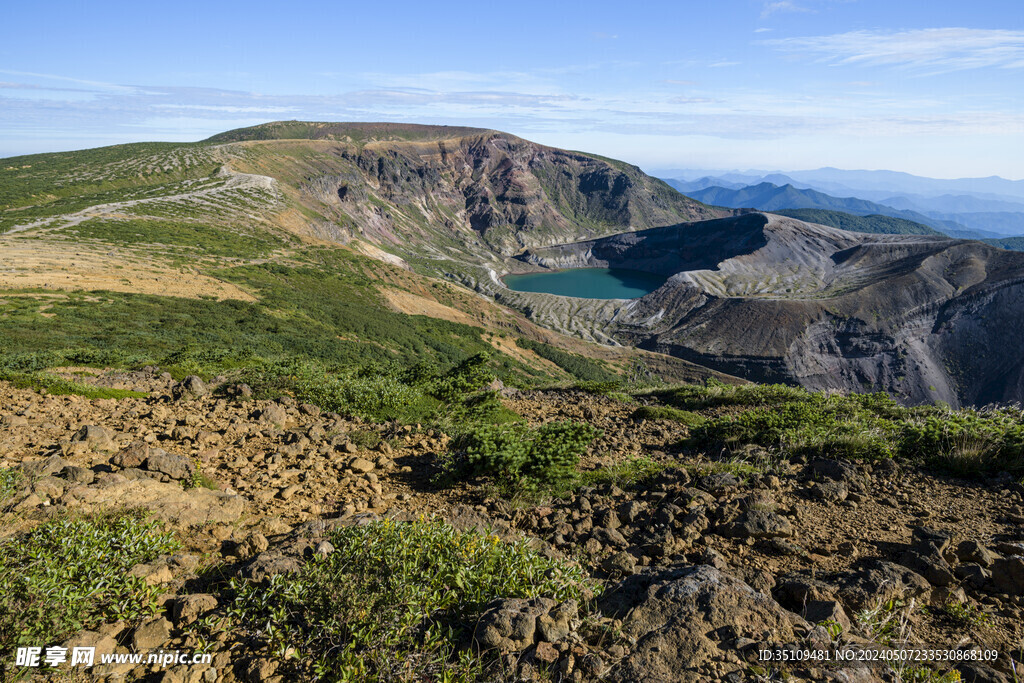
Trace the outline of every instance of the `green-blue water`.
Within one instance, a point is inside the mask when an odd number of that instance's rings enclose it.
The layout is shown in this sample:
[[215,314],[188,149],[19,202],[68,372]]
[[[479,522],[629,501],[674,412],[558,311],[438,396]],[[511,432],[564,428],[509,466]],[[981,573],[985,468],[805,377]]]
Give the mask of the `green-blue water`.
[[506,276],[503,280],[506,286],[514,291],[547,293],[580,298],[605,299],[627,299],[641,297],[653,291],[665,283],[667,277],[649,273],[629,270],[598,268],[578,268],[559,271]]

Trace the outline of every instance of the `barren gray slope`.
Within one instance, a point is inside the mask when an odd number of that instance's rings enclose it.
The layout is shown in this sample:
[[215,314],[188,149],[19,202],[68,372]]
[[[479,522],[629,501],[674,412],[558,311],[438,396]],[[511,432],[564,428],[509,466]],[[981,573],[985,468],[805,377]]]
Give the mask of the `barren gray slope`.
[[665,352],[751,379],[795,381],[809,388],[861,391],[884,389],[911,403],[944,400],[953,405],[1024,400],[1024,338],[1024,255],[993,248],[978,242],[923,236],[872,235],[842,231],[769,214],[753,213],[745,216],[660,228],[527,252],[522,260],[548,267],[597,266],[631,268],[672,275],[664,286],[618,312],[613,336],[620,341]]

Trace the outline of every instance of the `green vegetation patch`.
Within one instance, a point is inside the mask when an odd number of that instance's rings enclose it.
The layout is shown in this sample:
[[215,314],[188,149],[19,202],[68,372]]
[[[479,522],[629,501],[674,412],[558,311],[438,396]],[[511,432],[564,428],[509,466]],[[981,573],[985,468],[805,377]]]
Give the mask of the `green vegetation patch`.
[[29,388],[37,391],[44,390],[49,394],[58,395],[77,395],[92,399],[144,398],[149,395],[144,392],[101,387],[73,381],[44,372],[21,373],[0,370],[0,380],[9,381],[15,388]]
[[951,410],[945,405],[903,407],[885,393],[843,395],[819,393],[782,385],[754,385],[728,386],[711,380],[705,386],[691,385],[652,394],[679,410],[718,410],[721,414],[691,427],[691,444],[704,448],[724,446],[735,453],[750,445],[794,455],[872,459],[901,458],[933,466],[960,476],[975,476],[996,472],[1024,473],[1024,414],[1017,408]]
[[106,621],[130,620],[157,613],[160,608],[157,598],[162,591],[161,587],[148,585],[143,578],[128,575],[135,564],[151,562],[159,556],[176,550],[181,546],[172,535],[161,531],[158,524],[134,512],[88,519],[65,518],[51,519],[21,537],[0,543],[0,651],[10,652],[19,645],[29,646],[62,641],[81,629],[91,629]]
[[471,473],[493,477],[505,492],[513,495],[519,491],[535,491],[539,489],[563,486],[575,477],[580,457],[592,441],[600,435],[600,431],[586,423],[572,422],[552,422],[535,429],[521,423],[513,423],[501,425],[484,424],[469,429],[460,438],[460,445]]
[[518,338],[515,343],[521,348],[531,350],[543,358],[550,361],[580,381],[585,382],[609,382],[618,379],[617,375],[609,371],[596,361],[581,355],[565,351],[557,347],[545,343],[522,338]]
[[632,417],[635,419],[660,420],[669,420],[680,423],[692,428],[702,425],[706,421],[704,417],[696,413],[667,406],[644,406],[634,411]]
[[654,478],[670,467],[668,464],[656,461],[647,456],[640,456],[617,462],[609,466],[580,472],[575,483],[579,486],[596,486],[613,484],[622,487],[631,487]]
[[265,230],[256,230],[244,234],[223,226],[214,226],[182,221],[142,219],[125,220],[91,219],[65,230],[83,239],[96,239],[119,245],[163,245],[171,247],[183,247],[206,254],[256,259],[288,244],[285,240]]
[[2,510],[8,499],[12,497],[22,483],[23,476],[20,470],[12,468],[0,469],[0,510]]
[[323,679],[343,681],[416,680],[474,681],[483,678],[486,660],[470,648],[469,636],[488,602],[496,598],[524,598],[544,596],[560,600],[582,600],[591,588],[584,570],[541,557],[522,541],[504,542],[494,536],[459,532],[440,520],[421,518],[418,522],[404,523],[390,520],[336,530],[329,538],[335,551],[309,561],[299,575],[275,575],[265,585],[232,580],[235,597],[229,612],[230,627],[260,641],[272,655],[293,654],[286,665],[296,679]]

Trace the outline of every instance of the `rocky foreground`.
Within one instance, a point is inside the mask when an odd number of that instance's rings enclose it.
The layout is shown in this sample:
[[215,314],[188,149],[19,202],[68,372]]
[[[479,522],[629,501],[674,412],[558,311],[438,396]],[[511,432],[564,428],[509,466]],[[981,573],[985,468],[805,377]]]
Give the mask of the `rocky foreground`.
[[[437,515],[459,529],[490,529],[503,538],[527,537],[546,556],[582,565],[604,588],[590,605],[539,598],[502,600],[491,604],[475,628],[476,646],[501,654],[496,676],[511,680],[624,681],[775,680],[955,680],[938,676],[955,669],[968,681],[1016,681],[1024,636],[1024,488],[1010,478],[968,483],[901,467],[897,462],[765,461],[765,453],[749,451],[744,461],[721,462],[677,447],[687,428],[675,421],[635,419],[636,404],[576,391],[505,392],[504,404],[534,423],[560,419],[584,419],[603,431],[583,463],[587,469],[608,468],[643,455],[665,467],[640,482],[613,479],[537,505],[505,501],[480,482],[440,483],[436,475],[449,438],[431,429],[365,423],[290,400],[254,401],[242,385],[215,397],[194,378],[178,384],[154,370],[110,376],[106,382],[153,392],[148,398],[92,401],[73,396],[49,396],[0,384],[0,468],[18,468],[24,475],[18,490],[4,502],[3,537],[10,538],[56,515],[142,506],[178,532],[185,549],[131,570],[162,590],[161,613],[140,623],[116,622],[74,635],[68,645],[95,645],[98,651],[194,650],[201,646],[191,625],[226,608],[217,593],[205,592],[200,576],[215,564],[252,581],[301,570],[306,557],[333,552],[325,534],[337,527]],[[109,680],[210,681],[285,681],[280,659],[228,635],[205,645],[214,655],[210,664],[164,668],[130,664],[97,665],[91,673]],[[998,651],[995,661],[968,661],[916,662],[847,663],[806,657],[814,651],[867,653],[885,646],[962,652]],[[765,661],[765,651],[796,653],[789,662]]]

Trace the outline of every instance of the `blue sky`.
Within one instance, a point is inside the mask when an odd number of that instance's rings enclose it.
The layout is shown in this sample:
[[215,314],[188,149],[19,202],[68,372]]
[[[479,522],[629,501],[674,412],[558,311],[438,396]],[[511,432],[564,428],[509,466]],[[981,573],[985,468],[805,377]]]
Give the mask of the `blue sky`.
[[649,169],[684,168],[797,170],[824,166],[897,170],[935,177],[989,176],[1024,178],[1024,1],[946,0],[676,0],[672,2],[476,2],[200,3],[187,0],[175,3],[79,2],[5,3],[0,16],[0,156],[151,140],[196,140],[227,129],[278,119],[351,121],[382,120],[480,126],[508,131],[543,143],[618,157]]

